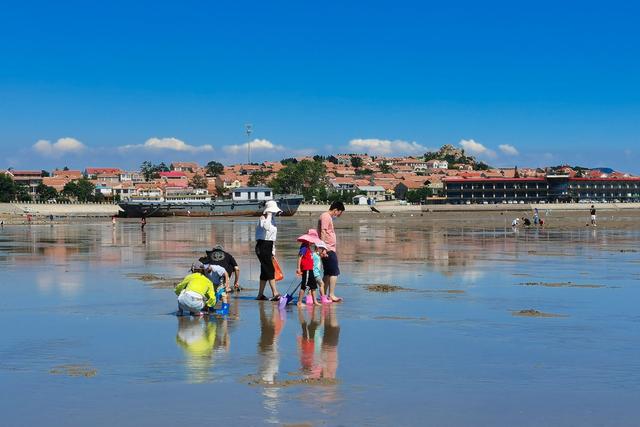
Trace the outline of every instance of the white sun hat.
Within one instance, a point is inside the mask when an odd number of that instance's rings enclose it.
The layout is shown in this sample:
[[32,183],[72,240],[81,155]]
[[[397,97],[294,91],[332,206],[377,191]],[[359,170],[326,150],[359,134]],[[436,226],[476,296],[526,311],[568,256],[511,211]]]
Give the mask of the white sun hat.
[[263,214],[272,213],[278,213],[283,211],[278,207],[277,202],[273,200],[270,200],[266,202],[265,207]]

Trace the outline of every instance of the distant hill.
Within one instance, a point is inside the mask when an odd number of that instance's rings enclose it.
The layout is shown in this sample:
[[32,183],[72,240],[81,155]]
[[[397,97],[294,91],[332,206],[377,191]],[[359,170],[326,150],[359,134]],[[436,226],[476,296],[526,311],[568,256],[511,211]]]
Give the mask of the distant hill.
[[614,169],[607,167],[596,167],[598,168],[593,168],[590,170],[597,170],[601,172],[606,174],[610,174],[610,173],[614,172]]
[[473,156],[467,156],[464,151],[449,144],[445,144],[437,151],[429,152],[425,153],[424,157],[425,161],[436,159],[437,160],[445,160],[449,163],[450,167],[454,164],[463,164],[472,166],[474,170],[485,170],[491,168],[483,162],[479,161]]

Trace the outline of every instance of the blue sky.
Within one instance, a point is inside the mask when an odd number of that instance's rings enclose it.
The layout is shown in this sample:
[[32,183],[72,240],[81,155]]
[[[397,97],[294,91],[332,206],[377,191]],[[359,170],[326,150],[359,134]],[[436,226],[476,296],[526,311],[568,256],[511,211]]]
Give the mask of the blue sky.
[[135,2],[111,1],[99,6],[83,2],[22,2],[5,3],[0,18],[0,167],[35,168],[106,166],[137,168],[142,161],[217,160],[226,163],[246,160],[244,123],[254,124],[252,161],[273,160],[310,153],[364,152],[393,155],[416,154],[447,144],[462,146],[490,164],[502,166],[536,166],[563,163],[609,167],[640,174],[640,32],[637,22],[640,8],[631,2],[446,2],[341,2],[227,1]]

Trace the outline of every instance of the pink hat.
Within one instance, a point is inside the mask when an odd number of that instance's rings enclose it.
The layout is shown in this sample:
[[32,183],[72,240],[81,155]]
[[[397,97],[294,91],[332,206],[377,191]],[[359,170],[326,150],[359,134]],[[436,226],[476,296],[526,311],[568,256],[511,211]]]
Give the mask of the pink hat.
[[320,239],[316,229],[309,229],[307,233],[302,235],[297,238],[297,241],[301,242],[305,242],[314,244],[320,241]]

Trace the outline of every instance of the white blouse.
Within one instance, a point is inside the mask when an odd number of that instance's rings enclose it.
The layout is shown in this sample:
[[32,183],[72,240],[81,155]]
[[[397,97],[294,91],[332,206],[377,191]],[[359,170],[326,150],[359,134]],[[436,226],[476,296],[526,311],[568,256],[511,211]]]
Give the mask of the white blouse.
[[266,217],[260,216],[258,224],[256,228],[255,236],[256,240],[264,240],[271,241],[275,242],[277,235],[277,227],[273,215],[269,213]]

